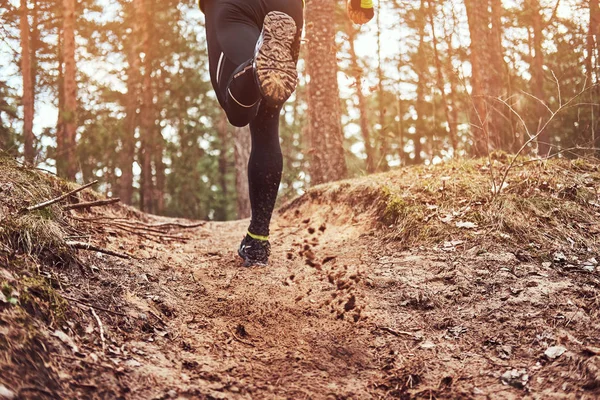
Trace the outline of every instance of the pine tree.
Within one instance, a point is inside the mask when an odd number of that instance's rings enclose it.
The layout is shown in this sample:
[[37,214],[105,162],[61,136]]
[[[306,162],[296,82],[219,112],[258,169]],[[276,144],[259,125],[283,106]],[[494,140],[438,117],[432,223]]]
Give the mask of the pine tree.
[[33,164],[35,156],[33,127],[34,111],[34,95],[35,91],[32,79],[31,54],[30,38],[29,13],[28,4],[27,0],[21,0],[20,7],[20,26],[21,48],[21,68],[23,87],[22,103],[24,111],[23,127],[24,154],[26,162]]
[[356,94],[358,99],[358,105],[360,124],[360,129],[364,144],[366,156],[366,169],[368,173],[373,173],[375,170],[375,157],[373,145],[371,141],[371,132],[365,96],[363,92],[363,68],[359,64],[355,49],[355,43],[357,31],[352,25],[351,20],[347,19],[347,31],[348,37],[351,68],[351,74],[355,81]]
[[337,64],[335,42],[335,26],[330,22],[334,20],[336,0],[307,0],[306,5],[306,36],[308,40],[307,49],[307,72],[310,77],[308,100],[309,107],[310,167],[311,184],[318,184],[338,180],[346,177],[347,169],[344,155],[343,136],[340,118],[340,107],[339,92],[337,80]]
[[122,148],[120,152],[120,158],[119,167],[121,170],[121,175],[119,183],[119,196],[124,204],[132,204],[133,198],[133,163],[135,159],[135,135],[138,125],[138,109],[140,101],[140,65],[141,65],[139,40],[143,15],[139,14],[143,9],[143,0],[133,0],[132,5],[129,9],[129,17],[126,21],[131,25],[131,32],[129,36],[127,56],[128,67],[127,72],[127,97],[125,109],[125,126],[122,138]]
[[75,0],[63,0],[63,26],[61,38],[62,52],[62,60],[64,64],[64,70],[62,70],[62,102],[59,102],[60,110],[60,119],[61,129],[57,133],[57,169],[59,175],[71,180],[75,180],[78,164],[75,156],[76,152],[77,106],[77,90],[75,56]]

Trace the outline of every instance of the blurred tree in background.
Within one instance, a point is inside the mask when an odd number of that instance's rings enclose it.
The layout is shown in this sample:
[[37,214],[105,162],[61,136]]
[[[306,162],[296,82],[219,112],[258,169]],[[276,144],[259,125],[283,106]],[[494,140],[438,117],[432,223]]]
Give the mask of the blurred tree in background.
[[[527,143],[526,152],[531,155],[595,156],[600,145],[600,6],[598,0],[393,0],[376,2],[376,18],[364,27],[353,26],[346,18],[342,0],[310,0],[306,5],[305,40],[299,65],[301,84],[282,112],[280,131],[285,163],[279,201],[289,200],[313,184],[413,164],[435,164],[453,157],[486,156],[496,150],[514,153]],[[247,130],[228,127],[210,85],[202,16],[194,0],[0,0],[0,149],[27,162],[79,181],[102,180],[102,191],[148,212],[191,218],[224,220],[248,215],[245,170],[249,141]]]

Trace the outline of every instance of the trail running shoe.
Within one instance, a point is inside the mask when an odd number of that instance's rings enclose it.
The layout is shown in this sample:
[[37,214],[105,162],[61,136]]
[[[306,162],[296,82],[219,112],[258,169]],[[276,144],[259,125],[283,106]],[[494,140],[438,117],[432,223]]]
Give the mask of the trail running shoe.
[[267,14],[264,20],[263,28],[255,49],[254,66],[255,76],[262,96],[268,105],[275,106],[281,105],[289,98],[296,88],[298,77],[296,63],[299,50],[299,40],[296,36],[297,29],[296,24],[292,17],[282,12],[272,11]]
[[258,240],[246,235],[242,241],[238,250],[238,254],[244,261],[244,267],[257,266],[267,266],[270,253],[270,244],[268,241]]

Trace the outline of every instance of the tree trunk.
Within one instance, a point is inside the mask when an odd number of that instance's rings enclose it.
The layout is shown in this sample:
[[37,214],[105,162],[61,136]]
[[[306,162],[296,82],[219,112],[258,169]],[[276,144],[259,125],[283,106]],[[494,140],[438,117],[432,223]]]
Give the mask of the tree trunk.
[[[591,123],[591,148],[598,148],[598,134],[597,129],[598,125],[599,114],[596,110],[596,104],[597,100],[600,96],[600,88],[593,86],[598,84],[600,78],[598,69],[600,68],[598,61],[598,57],[600,57],[600,6],[598,0],[589,0],[589,8],[590,12],[589,27],[587,42],[586,73],[586,81],[588,86],[592,86],[589,92],[591,107],[590,105]],[[597,153],[600,151],[592,151],[591,153]],[[594,66],[594,54],[596,55],[595,62]]]
[[310,77],[308,88],[310,155],[310,168],[311,184],[318,184],[341,179],[347,176],[347,169],[344,154],[343,142],[344,138],[341,125],[339,93],[337,78],[338,70],[335,43],[335,26],[332,22],[335,18],[335,7],[337,3],[335,0],[307,0],[306,5],[306,36],[308,40],[307,53],[307,72]]
[[446,94],[445,85],[445,81],[442,64],[438,52],[434,18],[434,3],[430,0],[428,0],[430,25],[431,24],[434,55],[434,59],[437,73],[437,77],[438,89],[441,93],[444,110],[448,126],[448,132],[453,153],[456,153],[457,149],[457,135],[455,129],[455,124],[452,120],[449,103]]
[[398,150],[398,154],[400,165],[405,165],[405,161],[406,155],[404,151],[405,141],[404,115],[404,111],[401,97],[399,95],[397,98],[397,113],[398,117],[397,124],[397,130]]
[[158,215],[162,215],[164,213],[165,205],[165,195],[166,175],[165,171],[166,167],[163,158],[165,143],[164,137],[162,135],[161,128],[158,124],[153,124],[155,132],[154,145],[154,150],[152,155],[153,159],[156,183],[154,188],[153,195],[154,204],[153,212]]
[[362,134],[365,148],[366,158],[366,169],[369,174],[375,172],[374,151],[371,141],[370,128],[369,124],[367,108],[365,103],[365,99],[363,91],[362,78],[362,69],[358,64],[358,59],[355,50],[356,31],[349,19],[347,21],[347,30],[349,39],[350,51],[351,72],[356,81],[356,91],[358,99],[358,103],[360,123],[361,133]]
[[63,0],[64,13],[63,34],[64,40],[63,44],[64,70],[64,106],[63,115],[64,151],[62,155],[65,163],[64,177],[70,180],[74,180],[78,169],[78,164],[76,156],[77,105],[77,90],[76,75],[75,52],[75,6],[76,0]]
[[21,50],[21,67],[23,87],[22,103],[23,105],[24,124],[23,128],[24,150],[25,161],[30,164],[34,163],[35,154],[33,128],[34,108],[34,90],[32,78],[31,54],[32,54],[30,43],[30,28],[28,19],[29,13],[28,11],[27,0],[21,0],[20,7],[20,28]]
[[425,84],[426,79],[424,75],[425,67],[424,51],[425,35],[425,20],[426,16],[425,5],[425,0],[421,0],[420,4],[418,28],[419,36],[419,42],[415,65],[416,65],[415,72],[417,76],[417,97],[415,107],[416,114],[417,114],[415,122],[415,132],[413,140],[415,156],[413,162],[413,163],[418,164],[422,162],[422,146],[421,139],[425,134]]
[[143,18],[144,0],[133,0],[133,14],[131,19],[133,28],[130,39],[130,48],[128,54],[128,67],[126,116],[124,121],[125,127],[122,143],[119,166],[121,170],[121,176],[119,182],[119,197],[123,203],[131,205],[133,196],[133,164],[135,157],[135,134],[138,124],[138,113],[140,85],[140,68],[141,62],[139,52],[140,48],[138,38],[139,38],[141,18]]
[[533,63],[531,67],[532,83],[532,87],[533,95],[536,99],[534,111],[535,109],[534,130],[531,132],[539,135],[537,140],[538,144],[538,154],[545,157],[551,149],[549,141],[549,136],[546,130],[539,132],[544,123],[544,119],[547,110],[545,106],[546,100],[544,90],[544,72],[543,68],[544,60],[542,51],[543,33],[543,24],[539,0],[529,0],[529,9],[532,14],[533,36],[533,48],[534,52]]
[[234,150],[236,177],[237,205],[237,211],[239,219],[249,218],[251,215],[251,210],[249,194],[248,173],[248,163],[250,155],[251,145],[251,139],[249,127],[248,126],[241,128],[236,128],[234,138]]
[[145,55],[143,64],[144,70],[142,89],[142,103],[140,115],[141,163],[141,179],[140,208],[146,212],[152,212],[154,184],[153,179],[152,163],[154,146],[154,131],[153,100],[154,96],[152,88],[152,45],[150,35],[150,30],[152,26],[152,13],[148,10],[149,0],[142,0],[140,6],[141,13],[140,18],[142,22],[141,27],[141,32],[143,51]]
[[377,170],[382,171],[386,171],[390,169],[387,161],[388,149],[387,127],[385,123],[385,112],[384,98],[385,94],[383,85],[384,79],[381,52],[381,25],[380,21],[381,5],[376,9],[376,19],[377,51],[377,58],[378,62],[377,67],[377,76],[378,82],[377,86],[378,92],[378,113],[380,129],[379,130],[379,159],[377,163]]
[[[491,0],[491,28],[489,38],[490,42],[488,46],[490,50],[490,65],[492,69],[490,76],[490,95],[496,98],[506,98],[508,82],[508,69],[504,60],[504,49],[502,43],[502,35],[503,33],[502,20],[503,9],[502,0]],[[492,130],[494,134],[491,138],[492,143],[496,149],[508,150],[511,137],[511,128],[508,122],[511,111],[500,102],[496,100],[491,100],[491,120]]]
[[473,147],[472,151],[474,156],[483,156],[487,154],[489,148],[490,124],[490,120],[485,96],[490,95],[490,87],[489,76],[486,72],[489,68],[489,52],[488,45],[490,15],[489,10],[489,0],[465,0],[471,41],[470,52],[470,56],[472,71],[472,78],[471,80],[473,109],[471,119],[471,123],[473,139]]
[[598,76],[594,77],[594,72],[597,72],[594,67],[593,58],[599,44],[597,40],[600,40],[600,6],[598,0],[589,0],[589,9],[590,13],[589,26],[587,41],[586,73],[587,83],[588,86],[595,84],[594,78],[598,79]]

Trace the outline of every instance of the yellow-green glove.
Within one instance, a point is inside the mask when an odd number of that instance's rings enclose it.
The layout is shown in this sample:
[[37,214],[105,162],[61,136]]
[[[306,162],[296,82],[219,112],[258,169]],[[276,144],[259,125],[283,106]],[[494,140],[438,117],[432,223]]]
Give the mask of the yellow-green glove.
[[370,21],[374,16],[373,0],[347,0],[347,11],[350,19],[356,24],[364,24]]

